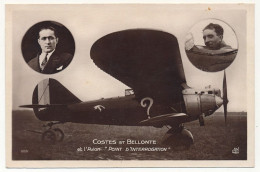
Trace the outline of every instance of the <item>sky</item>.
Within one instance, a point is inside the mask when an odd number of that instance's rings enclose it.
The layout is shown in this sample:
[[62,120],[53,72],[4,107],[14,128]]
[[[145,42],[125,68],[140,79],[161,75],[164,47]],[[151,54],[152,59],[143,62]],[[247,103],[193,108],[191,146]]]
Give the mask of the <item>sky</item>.
[[[85,101],[124,95],[124,90],[129,87],[104,72],[95,65],[90,57],[90,49],[93,43],[98,39],[112,32],[128,29],[143,28],[162,30],[176,36],[178,40],[187,83],[190,87],[202,89],[209,85],[214,88],[222,88],[223,75],[223,71],[213,73],[201,71],[193,66],[187,58],[184,47],[185,39],[186,34],[198,23],[204,20],[213,19],[217,19],[225,22],[235,31],[238,42],[239,48],[237,56],[235,60],[226,70],[228,89],[228,111],[247,111],[247,32],[246,10],[226,10],[221,6],[210,6],[210,8],[206,5],[195,6],[177,5],[52,5],[28,6],[12,6],[14,10],[10,10],[11,14],[10,24],[12,27],[9,31],[11,37],[9,45],[11,48],[9,52],[7,50],[7,59],[11,59],[12,73],[12,109],[20,109],[19,105],[31,104],[32,94],[34,89],[38,82],[49,77],[57,80],[83,101]],[[39,22],[49,20],[61,23],[69,29],[74,38],[76,46],[75,54],[72,62],[66,69],[59,73],[51,75],[43,75],[32,70],[24,61],[21,50],[21,42],[24,35],[30,27]],[[218,111],[223,111],[222,106]]]

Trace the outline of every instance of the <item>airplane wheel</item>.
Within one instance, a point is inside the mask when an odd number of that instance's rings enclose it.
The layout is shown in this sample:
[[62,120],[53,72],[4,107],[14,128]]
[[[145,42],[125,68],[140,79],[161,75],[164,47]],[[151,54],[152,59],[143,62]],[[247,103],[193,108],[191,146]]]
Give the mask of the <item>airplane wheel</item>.
[[63,141],[64,137],[64,134],[62,130],[58,128],[54,128],[53,130],[55,131],[56,137],[56,141],[60,142]]
[[46,131],[42,134],[42,141],[46,143],[55,144],[56,140],[56,135],[55,131],[54,131],[50,129]]
[[171,147],[172,149],[180,151],[187,150],[188,150],[193,143],[193,137],[190,131],[185,128],[174,129],[172,128],[167,132],[163,138],[162,143],[163,144]]
[[189,149],[190,147],[194,142],[193,135],[192,134],[188,129],[184,128],[181,133],[185,141],[184,140],[186,148]]

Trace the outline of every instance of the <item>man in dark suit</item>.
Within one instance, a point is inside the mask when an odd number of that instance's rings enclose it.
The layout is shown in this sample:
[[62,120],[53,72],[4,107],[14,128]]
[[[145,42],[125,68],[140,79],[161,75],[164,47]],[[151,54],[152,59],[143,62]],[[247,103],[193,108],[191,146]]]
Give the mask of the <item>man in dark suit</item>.
[[67,53],[58,53],[55,49],[59,39],[57,36],[55,28],[51,27],[45,27],[40,29],[39,34],[38,42],[40,46],[42,51],[41,52],[37,54],[37,56],[29,61],[28,64],[31,68],[38,72],[46,74],[53,74],[58,72],[62,70],[68,66],[71,61],[73,57],[71,54]]

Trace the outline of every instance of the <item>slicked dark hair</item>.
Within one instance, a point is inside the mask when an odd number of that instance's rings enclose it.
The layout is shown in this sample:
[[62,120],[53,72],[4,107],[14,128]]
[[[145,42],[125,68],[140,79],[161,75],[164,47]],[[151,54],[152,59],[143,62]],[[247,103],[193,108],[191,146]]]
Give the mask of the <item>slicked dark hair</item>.
[[203,31],[207,29],[213,30],[213,28],[218,36],[221,35],[223,36],[224,32],[223,28],[221,28],[223,27],[218,24],[216,24],[210,23],[210,24],[206,26],[203,30]]
[[[38,32],[39,33],[43,30],[47,30],[48,29],[53,31],[56,38],[58,38],[57,32],[55,28],[51,26],[45,26],[47,27],[42,27],[38,30],[40,31]],[[40,39],[40,35],[38,34],[38,39],[39,37]]]

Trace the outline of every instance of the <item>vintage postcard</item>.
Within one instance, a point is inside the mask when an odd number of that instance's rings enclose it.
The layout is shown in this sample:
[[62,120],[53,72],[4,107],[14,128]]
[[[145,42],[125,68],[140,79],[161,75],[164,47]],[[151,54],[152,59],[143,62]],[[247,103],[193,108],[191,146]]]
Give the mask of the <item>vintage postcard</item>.
[[248,4],[122,4],[69,4],[58,5],[30,4],[12,5],[5,5],[6,13],[6,146],[7,167],[31,167],[35,168],[54,167],[254,167],[254,118],[254,4]]

